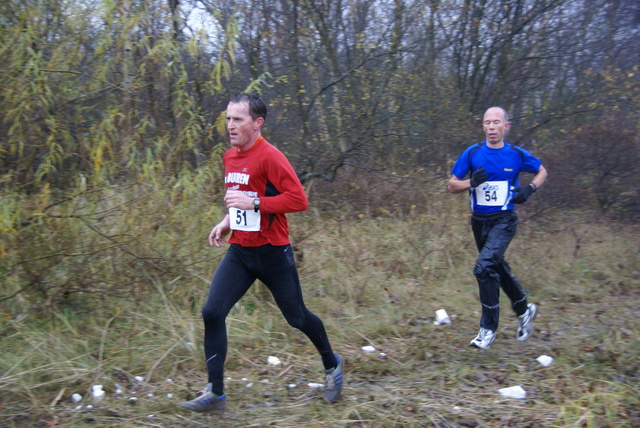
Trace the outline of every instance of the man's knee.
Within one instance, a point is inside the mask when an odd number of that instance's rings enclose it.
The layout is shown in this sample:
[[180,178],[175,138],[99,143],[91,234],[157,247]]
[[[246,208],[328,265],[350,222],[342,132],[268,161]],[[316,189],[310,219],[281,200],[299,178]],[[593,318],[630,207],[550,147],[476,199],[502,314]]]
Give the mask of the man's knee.
[[315,316],[311,312],[304,308],[298,310],[283,312],[283,315],[290,326],[297,329],[303,331],[305,331],[313,324]]
[[490,261],[486,259],[478,259],[474,267],[473,272],[476,278],[480,279],[483,278],[493,276],[495,272],[495,265]]
[[288,316],[284,315],[286,320],[290,326],[299,330],[304,330],[305,321],[304,317],[299,315],[293,316]]
[[224,322],[226,315],[222,313],[222,311],[216,309],[210,306],[204,305],[201,311],[202,317],[205,324],[209,323]]

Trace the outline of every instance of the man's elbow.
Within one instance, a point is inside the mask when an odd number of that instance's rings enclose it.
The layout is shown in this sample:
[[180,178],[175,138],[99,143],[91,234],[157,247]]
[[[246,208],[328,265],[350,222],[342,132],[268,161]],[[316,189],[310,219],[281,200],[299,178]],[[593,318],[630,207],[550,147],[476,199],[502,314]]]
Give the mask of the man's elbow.
[[449,181],[449,182],[447,185],[447,190],[448,192],[453,194],[460,193],[461,191],[458,186],[457,187],[454,181]]
[[547,179],[548,175],[548,171],[545,167],[541,165],[537,174],[535,174],[541,178],[543,182]]
[[296,211],[301,212],[301,211],[305,211],[308,209],[309,205],[309,201],[307,196],[303,193],[298,197],[295,204],[296,206]]

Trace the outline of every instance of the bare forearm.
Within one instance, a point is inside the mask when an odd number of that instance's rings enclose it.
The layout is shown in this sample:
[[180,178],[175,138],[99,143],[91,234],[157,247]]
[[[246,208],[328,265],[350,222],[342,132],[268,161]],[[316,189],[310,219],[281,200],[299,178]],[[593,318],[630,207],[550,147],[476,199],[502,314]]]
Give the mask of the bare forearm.
[[534,177],[531,182],[535,187],[537,189],[541,187],[545,182],[547,178],[548,174],[547,170],[541,165],[539,170]]
[[467,191],[471,188],[470,179],[461,180],[454,176],[453,175],[448,184],[447,189],[450,193],[461,193]]

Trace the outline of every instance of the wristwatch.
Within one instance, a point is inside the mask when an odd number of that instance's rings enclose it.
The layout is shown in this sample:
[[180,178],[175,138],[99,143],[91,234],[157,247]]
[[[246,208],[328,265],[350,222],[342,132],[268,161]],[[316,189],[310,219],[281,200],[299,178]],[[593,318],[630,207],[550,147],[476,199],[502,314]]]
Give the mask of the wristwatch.
[[259,208],[260,208],[260,199],[258,198],[254,198],[253,200],[254,212],[258,212]]

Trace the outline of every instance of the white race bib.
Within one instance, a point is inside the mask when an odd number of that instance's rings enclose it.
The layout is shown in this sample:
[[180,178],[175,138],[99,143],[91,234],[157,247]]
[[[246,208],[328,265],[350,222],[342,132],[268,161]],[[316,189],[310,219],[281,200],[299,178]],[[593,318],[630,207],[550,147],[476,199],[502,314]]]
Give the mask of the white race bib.
[[486,181],[475,188],[476,204],[483,206],[504,206],[509,193],[509,181]]
[[251,232],[256,232],[260,230],[260,211],[256,212],[252,209],[253,210],[243,210],[231,207],[229,210],[230,226],[232,230],[235,230]]

